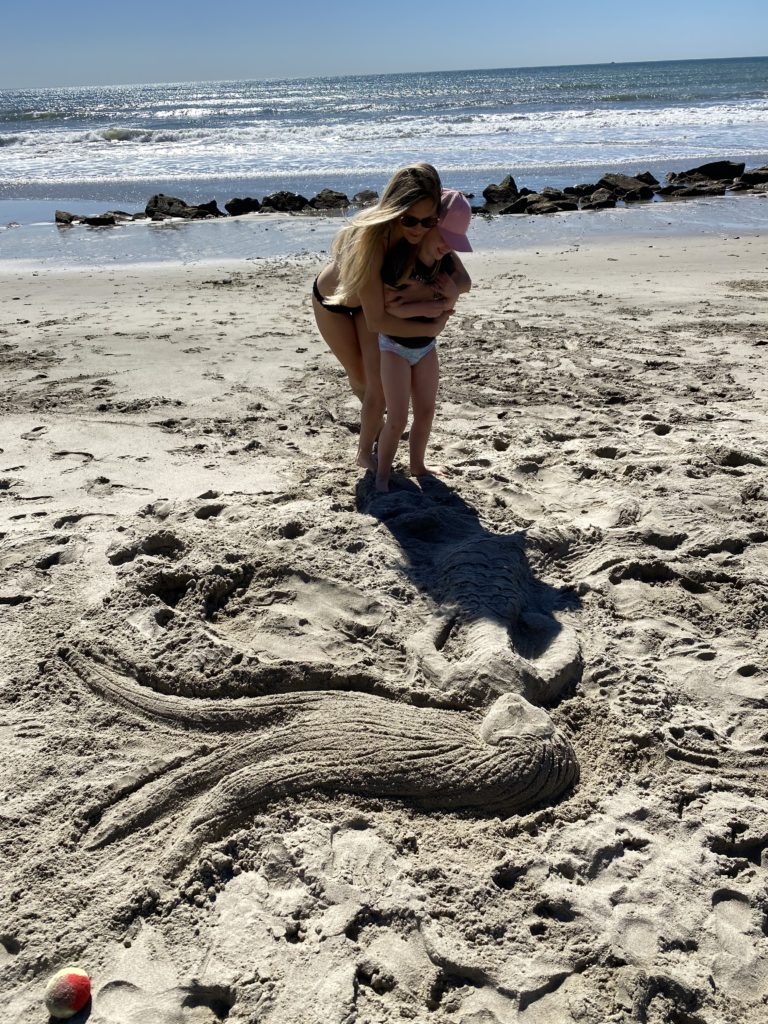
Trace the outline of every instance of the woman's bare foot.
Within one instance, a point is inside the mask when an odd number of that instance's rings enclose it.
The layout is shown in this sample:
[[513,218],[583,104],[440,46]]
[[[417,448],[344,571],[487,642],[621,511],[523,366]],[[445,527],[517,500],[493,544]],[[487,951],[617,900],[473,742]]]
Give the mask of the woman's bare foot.
[[376,476],[375,487],[376,491],[380,493],[389,493],[389,474],[385,477]]

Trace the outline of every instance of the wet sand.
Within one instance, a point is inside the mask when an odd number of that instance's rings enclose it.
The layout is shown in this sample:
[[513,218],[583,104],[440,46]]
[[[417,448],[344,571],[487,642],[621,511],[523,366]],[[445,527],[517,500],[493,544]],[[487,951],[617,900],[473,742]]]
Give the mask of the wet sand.
[[93,1024],[453,1021],[474,1024],[664,1021],[742,1024],[760,1019],[768,993],[764,898],[768,818],[765,741],[768,688],[766,633],[768,234],[625,238],[472,255],[467,262],[475,284],[441,339],[442,388],[431,453],[450,473],[420,486],[400,475],[391,495],[379,496],[353,465],[358,408],[313,324],[308,298],[317,258],[68,271],[4,269],[0,279],[3,381],[0,480],[0,746],[3,758],[0,977],[9,1021],[40,1021],[45,978],[68,962],[87,968],[94,981]]

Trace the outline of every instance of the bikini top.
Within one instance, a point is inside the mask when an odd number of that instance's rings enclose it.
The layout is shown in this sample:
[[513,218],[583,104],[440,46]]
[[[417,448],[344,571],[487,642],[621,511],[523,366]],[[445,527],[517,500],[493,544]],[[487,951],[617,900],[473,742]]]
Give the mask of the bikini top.
[[[384,284],[397,289],[405,287],[401,280],[413,256],[413,247],[404,239],[400,239],[385,255],[381,270],[381,277]],[[455,267],[455,263],[450,252],[436,262],[432,267],[427,267],[417,256],[408,279],[430,284],[441,272],[452,273]]]

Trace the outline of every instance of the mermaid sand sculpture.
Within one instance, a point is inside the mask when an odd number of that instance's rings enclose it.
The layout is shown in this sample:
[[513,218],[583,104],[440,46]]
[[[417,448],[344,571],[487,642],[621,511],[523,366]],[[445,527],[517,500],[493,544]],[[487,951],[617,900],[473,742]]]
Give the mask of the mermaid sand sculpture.
[[[268,659],[258,651],[258,634],[284,624],[301,591],[325,581],[321,545],[293,546],[290,565],[256,543],[219,563],[204,553],[221,554],[222,531],[213,545],[191,515],[182,525],[193,532],[167,547],[180,559],[170,568],[156,559],[136,559],[109,600],[61,655],[71,672],[104,701],[207,742],[206,749],[119,799],[108,798],[90,817],[96,823],[84,839],[93,848],[116,842],[164,818],[177,820],[177,838],[160,866],[165,876],[176,876],[195,858],[203,844],[222,840],[269,802],[309,791],[340,792],[406,800],[425,809],[464,809],[507,816],[553,799],[574,783],[579,772],[572,747],[537,702],[550,699],[580,671],[579,647],[572,630],[556,620],[557,593],[534,579],[526,561],[524,537],[487,532],[472,513],[446,489],[433,495],[392,495],[371,512],[388,527],[381,542],[406,555],[405,573],[433,615],[403,643],[419,613],[417,605],[388,598],[380,570],[377,601],[358,587],[359,601],[348,585],[333,594],[344,635],[368,633],[358,661],[345,665],[306,656],[312,624],[304,617],[291,624],[296,655],[292,661]],[[242,641],[244,617],[255,620],[250,647]],[[321,624],[322,643],[332,644],[332,628]],[[252,535],[238,519],[238,542]],[[400,637],[400,658],[390,656]]]

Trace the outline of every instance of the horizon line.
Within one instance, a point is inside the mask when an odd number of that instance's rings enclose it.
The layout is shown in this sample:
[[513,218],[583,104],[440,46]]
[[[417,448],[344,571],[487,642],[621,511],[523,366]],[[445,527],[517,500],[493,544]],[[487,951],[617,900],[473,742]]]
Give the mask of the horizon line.
[[268,76],[259,78],[207,79],[183,79],[167,81],[140,81],[113,83],[81,83],[74,85],[19,86],[0,86],[0,92],[39,91],[67,89],[109,88],[116,89],[139,86],[155,87],[160,86],[206,84],[227,84],[257,82],[291,82],[315,79],[330,81],[341,79],[408,76],[417,74],[428,75],[480,72],[530,70],[551,70],[561,68],[627,66],[643,64],[695,63],[715,61],[759,60],[768,59],[768,55],[754,55],[683,58],[672,58],[645,60],[587,62],[571,64],[499,66],[466,68],[423,69],[391,72],[354,72],[341,75],[328,75]]

